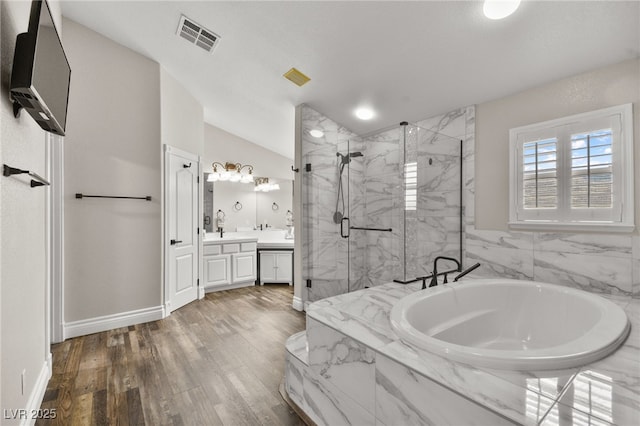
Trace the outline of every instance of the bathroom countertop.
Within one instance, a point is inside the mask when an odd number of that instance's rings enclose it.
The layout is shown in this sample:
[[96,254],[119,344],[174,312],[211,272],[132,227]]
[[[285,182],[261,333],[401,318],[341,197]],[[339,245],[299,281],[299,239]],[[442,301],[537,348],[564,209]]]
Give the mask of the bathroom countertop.
[[259,241],[257,237],[235,236],[224,236],[221,239],[218,234],[207,234],[203,240],[203,244],[209,244],[232,243],[255,242]]
[[207,233],[203,241],[204,244],[245,242],[257,242],[257,248],[260,249],[294,249],[294,240],[285,238],[284,236],[287,231],[279,230],[266,230],[264,231],[228,232],[224,234],[223,238],[220,238],[218,233]]
[[[601,360],[582,367],[556,371],[510,371],[476,367],[452,361],[403,343],[391,328],[389,317],[392,306],[404,296],[419,290],[420,283],[406,285],[391,283],[329,298],[311,304],[307,311],[307,317],[340,332],[369,347],[375,351],[511,420],[521,424],[550,425],[594,424],[608,425],[613,424],[623,425],[640,424],[640,299],[603,296],[624,308],[631,323],[631,332],[625,343],[612,354]],[[463,279],[458,285],[464,285]]]
[[262,240],[258,239],[258,249],[294,249],[294,239],[287,239],[281,238],[283,239],[269,240]]

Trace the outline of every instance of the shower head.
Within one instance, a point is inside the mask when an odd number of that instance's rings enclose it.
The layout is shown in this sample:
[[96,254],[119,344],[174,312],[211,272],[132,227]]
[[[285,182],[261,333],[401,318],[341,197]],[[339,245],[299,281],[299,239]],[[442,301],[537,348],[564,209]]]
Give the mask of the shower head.
[[357,151],[357,152],[348,153],[345,155],[338,153],[336,155],[341,158],[341,165],[345,165],[351,162],[351,158],[360,157],[364,156],[361,152]]

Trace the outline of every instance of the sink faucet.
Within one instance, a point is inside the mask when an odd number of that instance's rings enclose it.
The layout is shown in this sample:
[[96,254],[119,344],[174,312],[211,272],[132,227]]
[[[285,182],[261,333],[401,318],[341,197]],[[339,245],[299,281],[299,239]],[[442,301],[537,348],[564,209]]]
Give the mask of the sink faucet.
[[[438,284],[437,277],[438,277],[437,266],[438,260],[446,260],[450,261],[455,262],[457,266],[456,270],[459,271],[461,270],[461,265],[460,263],[457,259],[450,257],[443,256],[439,256],[435,258],[434,262],[433,273],[431,281],[428,287],[432,287],[437,285]],[[443,284],[447,283],[447,275],[445,272],[445,277],[443,283]]]
[[223,232],[224,232],[222,227],[219,227],[218,230],[220,234],[220,238],[223,238]]

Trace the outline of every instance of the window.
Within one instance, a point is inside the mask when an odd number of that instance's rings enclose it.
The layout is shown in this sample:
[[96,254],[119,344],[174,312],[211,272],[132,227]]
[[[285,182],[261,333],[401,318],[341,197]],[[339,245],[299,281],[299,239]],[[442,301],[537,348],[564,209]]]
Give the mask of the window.
[[415,211],[417,207],[417,162],[413,162],[404,164],[404,175],[405,197],[405,211]]
[[510,135],[510,226],[516,228],[581,230],[632,231],[634,226],[633,173],[633,147],[632,104],[618,106],[512,129]]

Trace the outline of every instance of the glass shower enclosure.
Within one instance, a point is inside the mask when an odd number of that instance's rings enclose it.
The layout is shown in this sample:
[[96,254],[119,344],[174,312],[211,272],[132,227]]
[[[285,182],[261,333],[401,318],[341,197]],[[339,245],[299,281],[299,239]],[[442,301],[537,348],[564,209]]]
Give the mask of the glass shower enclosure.
[[306,286],[305,301],[313,302],[324,298],[394,281],[406,283],[414,281],[418,276],[430,274],[434,257],[443,255],[462,259],[462,141],[407,123],[364,136],[356,136],[342,129],[326,132],[320,141],[310,137],[303,137],[302,153],[304,167],[302,171],[303,231],[303,281]]

